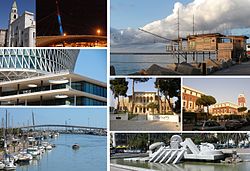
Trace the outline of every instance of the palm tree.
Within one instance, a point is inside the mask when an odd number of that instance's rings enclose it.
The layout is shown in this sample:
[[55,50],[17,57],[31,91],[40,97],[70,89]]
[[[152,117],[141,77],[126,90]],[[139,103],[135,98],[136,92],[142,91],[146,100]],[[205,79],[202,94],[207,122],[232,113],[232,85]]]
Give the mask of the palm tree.
[[[159,105],[153,102],[151,102],[146,106],[152,110],[152,114],[154,114],[154,110],[158,108]],[[159,112],[159,111],[158,110],[158,112]]]

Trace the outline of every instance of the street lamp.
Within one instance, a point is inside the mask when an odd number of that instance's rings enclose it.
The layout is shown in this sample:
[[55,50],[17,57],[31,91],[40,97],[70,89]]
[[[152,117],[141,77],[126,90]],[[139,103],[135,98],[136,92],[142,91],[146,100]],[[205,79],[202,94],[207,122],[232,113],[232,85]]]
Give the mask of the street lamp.
[[101,30],[99,29],[98,28],[96,32],[98,36],[101,34]]

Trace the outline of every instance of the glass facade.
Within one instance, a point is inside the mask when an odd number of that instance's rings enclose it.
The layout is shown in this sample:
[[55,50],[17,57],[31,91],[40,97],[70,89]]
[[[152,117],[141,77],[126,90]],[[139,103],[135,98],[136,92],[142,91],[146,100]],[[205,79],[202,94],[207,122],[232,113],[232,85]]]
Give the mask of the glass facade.
[[[44,91],[54,90],[61,89],[70,88],[69,83],[65,84],[60,84],[41,86],[41,85],[37,87],[33,88],[29,88],[11,91],[4,91],[0,93],[1,97],[22,94],[26,94]],[[71,88],[75,90],[77,90],[98,96],[102,97],[107,98],[107,91],[106,87],[102,87],[94,84],[83,81],[79,82],[72,82],[71,84]],[[100,101],[92,98],[84,97],[76,97],[76,105],[79,106],[103,106],[107,104],[106,102]],[[62,99],[45,100],[42,103],[42,105],[74,105],[74,98],[72,97],[70,98]],[[41,104],[40,100],[39,102],[28,102],[28,105],[39,105]],[[18,104],[21,105],[23,104]]]
[[107,89],[103,87],[90,83],[83,81],[82,82],[78,82],[72,83],[71,87],[74,89],[88,93],[103,97],[107,98]]
[[[40,101],[31,102],[27,102],[28,105],[31,105],[36,106],[41,104],[44,105],[48,106],[61,105],[66,105],[73,106],[74,104],[74,98],[67,98],[63,99],[58,99],[48,100],[40,102]],[[102,101],[98,101],[98,100],[85,97],[77,97],[76,100],[76,105],[79,106],[106,106],[107,104],[107,103]],[[20,103],[19,105],[25,105],[21,103]]]

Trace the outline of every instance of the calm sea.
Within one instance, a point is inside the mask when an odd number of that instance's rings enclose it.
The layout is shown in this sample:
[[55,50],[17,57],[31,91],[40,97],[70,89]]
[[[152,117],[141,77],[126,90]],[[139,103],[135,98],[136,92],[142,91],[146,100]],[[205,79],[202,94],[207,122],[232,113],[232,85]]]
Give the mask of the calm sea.
[[[111,54],[111,56],[110,63],[115,67],[116,71],[116,75],[126,75],[134,73],[140,71],[141,69],[145,69],[145,70],[154,64],[157,64],[165,68],[167,64],[176,63],[178,62],[178,59],[172,55],[135,55],[125,54],[127,55],[119,54]],[[194,60],[193,61],[193,57],[190,54],[188,57],[188,63],[198,62],[202,62],[204,56],[200,55]],[[180,62],[184,62],[186,60],[182,57],[180,57]],[[210,58],[213,59],[215,58],[215,55],[211,55]],[[205,55],[205,59],[207,59],[209,55]]]

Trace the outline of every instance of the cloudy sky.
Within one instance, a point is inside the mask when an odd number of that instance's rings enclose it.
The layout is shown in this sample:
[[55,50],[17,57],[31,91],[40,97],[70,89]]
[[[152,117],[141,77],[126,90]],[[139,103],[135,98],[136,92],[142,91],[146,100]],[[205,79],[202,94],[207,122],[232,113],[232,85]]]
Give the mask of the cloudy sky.
[[177,20],[178,12],[179,10],[180,24],[180,35],[185,36],[192,33],[193,27],[193,16],[194,14],[195,28],[195,33],[205,33],[218,32],[226,34],[235,34],[237,35],[242,34],[250,36],[250,12],[249,8],[250,4],[250,0],[125,0],[127,1],[119,0],[111,0],[111,42],[113,47],[120,47],[121,45],[132,44],[143,44],[159,42],[164,42],[164,41],[142,32],[138,30],[139,27],[143,29],[168,38],[177,38]]

